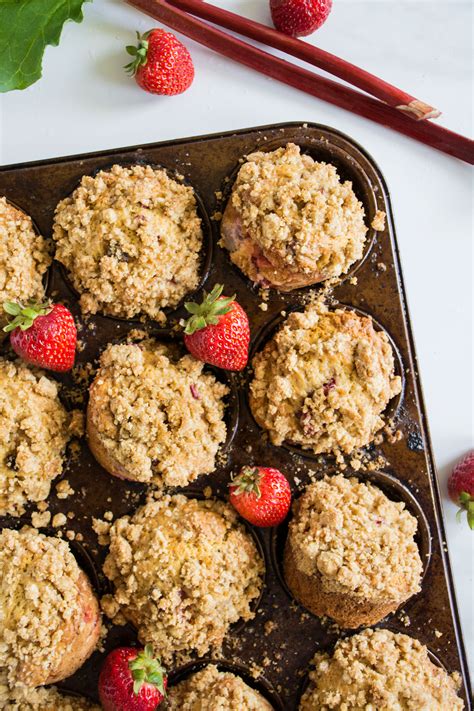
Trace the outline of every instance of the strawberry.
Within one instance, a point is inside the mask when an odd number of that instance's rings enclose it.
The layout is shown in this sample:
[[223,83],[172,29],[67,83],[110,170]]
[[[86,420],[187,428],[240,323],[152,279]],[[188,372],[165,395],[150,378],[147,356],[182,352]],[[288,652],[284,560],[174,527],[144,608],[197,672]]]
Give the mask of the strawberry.
[[159,659],[154,657],[151,645],[146,645],[144,649],[138,649],[130,647],[123,647],[115,649],[107,656],[100,673],[98,687],[100,701],[104,711],[154,711],[160,704],[166,695],[167,679],[166,673]]
[[223,286],[216,284],[210,293],[204,292],[204,298],[202,304],[191,302],[185,304],[186,310],[192,315],[185,323],[185,330],[184,341],[189,352],[199,360],[227,370],[240,371],[247,365],[250,336],[250,331],[248,317],[240,305],[235,301],[235,297],[222,297]]
[[43,304],[31,303],[25,306],[19,303],[5,302],[3,306],[5,312],[15,318],[2,330],[10,333],[10,342],[15,352],[22,358],[30,364],[58,372],[63,372],[71,369],[74,364],[77,335],[77,331],[73,316],[65,306],[48,302]]
[[133,61],[125,66],[126,71],[133,76],[140,87],[149,93],[170,96],[180,94],[187,90],[192,84],[194,77],[194,68],[192,59],[187,49],[173,34],[162,29],[152,29],[141,36],[137,31],[138,46],[127,46],[126,50],[133,57]]
[[253,525],[263,527],[269,527],[279,525],[286,517],[289,511],[291,503],[291,490],[287,479],[279,470],[272,468],[247,466],[242,468],[240,473],[232,479],[230,486],[230,501],[239,514]]
[[464,510],[467,512],[467,519],[469,527],[474,531],[474,451],[471,451],[455,466],[448,481],[448,489],[449,495],[453,502],[461,507],[458,512],[458,519],[459,521]]
[[270,0],[270,6],[273,23],[278,30],[288,35],[297,37],[309,35],[323,25],[331,11],[332,5],[332,0]]

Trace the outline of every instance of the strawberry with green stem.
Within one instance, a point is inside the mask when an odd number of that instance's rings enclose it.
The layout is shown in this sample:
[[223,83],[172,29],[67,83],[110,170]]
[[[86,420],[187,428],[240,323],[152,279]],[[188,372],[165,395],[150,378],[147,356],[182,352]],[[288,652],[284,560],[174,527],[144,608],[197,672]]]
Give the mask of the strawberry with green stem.
[[233,477],[230,486],[230,502],[242,517],[253,525],[261,527],[269,527],[279,525],[287,517],[291,504],[291,490],[288,480],[279,470],[267,467],[257,467],[245,466],[237,476]]
[[160,659],[154,656],[152,645],[146,645],[144,649],[138,649],[131,647],[124,647],[113,650],[107,657],[100,673],[98,686],[100,702],[104,711],[154,711],[161,703],[166,696],[167,678],[165,669],[161,665]]
[[180,94],[189,88],[194,78],[194,68],[192,59],[187,49],[173,34],[162,29],[153,29],[141,35],[137,32],[138,46],[126,46],[126,52],[133,57],[131,62],[125,66],[126,71],[133,76],[140,87],[149,93],[170,96]]
[[456,465],[448,481],[448,490],[451,500],[460,507],[457,516],[459,522],[464,512],[466,512],[468,524],[471,530],[474,530],[474,451],[471,451]]
[[14,302],[4,302],[3,307],[4,311],[13,318],[3,330],[10,334],[11,346],[18,355],[27,362],[36,366],[58,372],[68,371],[73,367],[74,363],[77,340],[77,331],[73,316],[65,306],[48,301],[43,303],[31,302],[25,305]]
[[216,284],[210,293],[204,292],[203,303],[187,302],[184,307],[191,315],[188,320],[184,322],[184,342],[189,352],[198,359],[206,363],[231,371],[240,371],[247,365],[250,336],[250,330],[248,318],[244,310],[235,300],[235,295],[231,297],[222,296],[224,286]]

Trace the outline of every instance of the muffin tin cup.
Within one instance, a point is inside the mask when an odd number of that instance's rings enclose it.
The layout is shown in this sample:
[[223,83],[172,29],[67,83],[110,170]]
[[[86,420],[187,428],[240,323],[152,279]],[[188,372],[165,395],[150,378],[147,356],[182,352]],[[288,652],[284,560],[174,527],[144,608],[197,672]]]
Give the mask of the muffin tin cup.
[[[333,163],[337,167],[339,176],[343,182],[347,180],[351,181],[357,198],[362,203],[364,207],[367,230],[362,256],[352,264],[348,270],[336,277],[331,277],[308,286],[292,290],[291,294],[298,296],[323,287],[329,278],[337,278],[341,283],[347,279],[351,279],[362,266],[370,254],[377,238],[377,231],[372,228],[371,224],[377,212],[377,198],[374,187],[361,161],[348,162],[346,148],[328,144],[322,147],[319,143],[315,149],[314,141],[308,140],[299,133],[295,133],[293,138],[285,136],[284,142],[278,139],[257,144],[247,152],[245,157],[254,152],[271,152],[292,142],[300,147],[301,153],[309,155],[317,162],[324,162]],[[222,197],[217,204],[218,211],[223,214],[239,172],[243,164],[241,158],[224,179],[220,190]],[[228,258],[228,263],[233,269],[241,273],[239,268],[230,260],[230,253],[225,248]],[[244,278],[256,289],[261,287],[243,274]],[[274,288],[270,291],[279,291]]]
[[[192,188],[197,206],[197,213],[201,220],[203,238],[200,253],[199,278],[196,288],[184,295],[175,306],[166,306],[161,309],[167,319],[174,319],[183,310],[184,302],[194,300],[206,283],[212,266],[212,262],[214,245],[212,233],[211,221],[202,199],[193,186],[187,181],[179,178],[176,172],[162,165],[152,163],[142,160],[123,161],[119,163],[124,167],[131,167],[135,165],[149,165],[156,170],[162,170],[167,173],[168,177],[179,183]],[[136,327],[142,327],[146,324],[160,328],[160,323],[144,314],[137,314],[130,318],[106,313],[100,310],[95,315],[118,322],[135,324]],[[82,292],[78,291],[68,270],[62,262],[56,262],[62,278],[76,300],[80,299]],[[92,178],[101,171],[109,171],[116,162],[112,161],[109,165],[102,166],[90,174]],[[80,185],[80,180],[73,190],[61,199],[69,198]]]
[[[395,421],[402,406],[405,388],[405,370],[400,352],[394,340],[388,331],[368,312],[344,303],[331,304],[329,310],[343,309],[352,311],[360,316],[370,318],[376,331],[385,333],[391,346],[394,360],[394,373],[401,378],[401,393],[390,400],[382,414],[385,422]],[[265,346],[278,332],[284,326],[289,314],[305,310],[299,306],[287,309],[285,317],[279,314],[263,326],[252,342],[249,362],[252,362],[255,356],[262,351]],[[302,457],[319,461],[320,457],[334,458],[333,452],[316,453],[311,450],[290,441],[285,441],[281,446],[293,453]],[[262,432],[267,432],[254,419],[250,402],[250,384],[254,378],[252,373],[245,391],[246,397],[246,405],[255,424]],[[370,441],[365,447],[370,446]]]
[[[279,695],[271,683],[264,676],[260,676],[256,679],[249,669],[243,665],[218,658],[206,657],[194,662],[189,663],[178,668],[170,674],[170,687],[175,686],[203,669],[209,665],[214,665],[222,672],[229,672],[243,679],[245,683],[263,696],[273,707],[275,711],[286,711]],[[238,711],[244,711],[243,708]]]
[[[439,656],[449,672],[459,671],[464,678],[463,697],[469,710],[469,684],[445,543],[440,501],[403,286],[388,191],[378,167],[360,146],[334,129],[316,125],[293,123],[70,157],[0,168],[0,191],[32,217],[42,235],[50,236],[57,203],[78,186],[82,176],[118,164],[145,163],[181,174],[200,200],[206,244],[210,249],[205,271],[208,292],[216,282],[224,284],[226,294],[235,296],[249,316],[253,354],[282,320],[281,313],[303,308],[311,287],[284,294],[270,289],[265,304],[258,289],[237,267],[231,267],[228,251],[218,246],[219,226],[215,215],[226,203],[239,160],[255,150],[271,150],[292,141],[317,160],[334,162],[342,179],[351,180],[370,222],[378,209],[388,214],[384,232],[368,233],[365,256],[328,291],[324,283],[315,287],[333,308],[336,303],[373,317],[377,328],[388,330],[399,374],[404,377],[404,393],[390,403],[384,416],[395,419],[403,438],[374,443],[366,450],[368,459],[384,458],[390,475],[374,474],[374,481],[394,499],[402,498],[416,515],[420,506],[427,523],[420,519],[420,546],[429,553],[426,542],[431,531],[431,554],[421,592],[402,607],[410,606],[410,626],[406,628],[396,614],[388,617],[385,625],[418,638]],[[297,711],[301,678],[307,674],[310,660],[316,649],[330,649],[341,634],[292,602],[285,590],[272,547],[275,533],[268,529],[256,530],[250,527],[266,564],[264,595],[255,602],[256,617],[250,622],[231,626],[221,654],[247,669],[262,668],[266,679],[279,693],[284,711]],[[232,388],[231,401],[226,416],[229,436],[216,463],[215,471],[194,481],[182,491],[188,495],[203,495],[208,486],[217,496],[226,496],[231,474],[246,465],[274,466],[285,473],[295,494],[307,481],[335,471],[334,456],[314,455],[298,447],[270,445],[264,431],[255,424],[247,403],[251,366],[241,373],[218,374]],[[63,501],[56,498],[54,481],[48,503],[52,513],[74,511],[76,517],[65,525],[83,536],[81,543],[93,563],[82,563],[94,583],[93,567],[97,573],[100,592],[106,589],[102,568],[108,549],[98,545],[91,518],[101,519],[110,511],[114,519],[131,514],[144,502],[151,488],[110,476],[96,463],[85,442],[75,456],[68,459],[64,475],[76,493]],[[170,312],[166,329],[152,321],[97,315],[86,317],[80,335],[85,347],[76,355],[79,367],[88,361],[94,364],[107,344],[122,341],[133,329],[140,328],[159,340],[181,341],[171,328],[184,313],[182,306]],[[60,685],[88,697],[97,698],[97,679],[104,657],[116,646],[137,644],[136,632],[131,625],[120,627],[103,618],[110,630],[101,651],[96,652],[76,674]],[[76,315],[80,307],[57,262],[52,262],[48,292],[68,303]],[[87,385],[75,382],[73,374],[50,375],[62,383],[66,402],[73,401],[69,388],[83,389],[84,409],[87,402]],[[15,526],[30,522],[27,514],[20,520],[6,516],[0,524]],[[354,473],[370,480],[370,471]],[[220,190],[225,193],[221,204],[217,199]],[[356,272],[357,282],[347,277]],[[434,636],[434,623],[441,636]],[[408,497],[413,492],[416,504]]]
[[[415,540],[418,547],[423,568],[421,582],[422,587],[430,564],[432,553],[432,537],[429,524],[423,509],[417,499],[407,486],[394,476],[385,472],[377,471],[362,473],[352,471],[343,473],[348,477],[354,477],[363,482],[369,482],[380,489],[391,501],[400,501],[404,503],[406,510],[416,518],[418,525]],[[296,599],[286,582],[283,567],[283,553],[288,534],[289,524],[292,518],[291,513],[285,522],[271,531],[270,546],[272,565],[280,584],[290,599],[303,607],[307,613],[320,620],[320,618],[303,605],[300,601]],[[389,614],[385,619],[390,619],[402,609],[407,610],[414,599],[418,598],[421,593],[417,593],[401,604],[397,610]],[[296,498],[303,496],[306,486],[298,494]],[[331,475],[339,473],[335,469]]]

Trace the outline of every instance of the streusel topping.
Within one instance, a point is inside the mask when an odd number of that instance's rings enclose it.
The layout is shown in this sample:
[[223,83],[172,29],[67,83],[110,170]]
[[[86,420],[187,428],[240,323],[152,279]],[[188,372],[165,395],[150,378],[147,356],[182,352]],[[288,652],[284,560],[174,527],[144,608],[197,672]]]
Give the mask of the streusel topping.
[[286,440],[318,453],[337,451],[350,452],[369,443],[384,424],[382,414],[389,401],[401,391],[401,377],[394,375],[394,359],[392,349],[386,333],[375,330],[372,320],[349,310],[328,311],[320,305],[310,305],[303,313],[291,313],[278,332],[254,358],[254,378],[250,386],[250,401],[252,412],[259,425],[269,431],[272,442],[279,446]]
[[8,203],[4,197],[0,197],[0,304],[9,300],[26,302],[35,299],[40,300],[44,298],[44,290],[42,280],[44,274],[52,261],[51,252],[51,244],[43,237],[36,233],[30,217]]
[[324,653],[317,654],[314,660],[315,669],[310,675],[310,684],[301,701],[300,711],[460,711],[464,708],[464,702],[457,696],[458,680],[447,674],[445,670],[433,664],[429,658],[427,648],[418,641],[404,634],[395,634],[386,629],[368,630],[338,642],[332,656]]
[[229,389],[211,374],[203,371],[203,363],[188,355],[175,360],[169,348],[149,339],[137,344],[110,345],[102,355],[99,370],[92,386],[89,410],[92,414],[93,422],[104,445],[118,462],[124,465],[136,481],[182,487],[199,476],[214,469],[217,450],[226,437],[226,427],[224,421],[224,397]]
[[130,621],[137,627],[140,642],[153,644],[167,663],[178,653],[186,654],[194,650],[200,655],[220,646],[231,624],[242,618],[247,621],[255,616],[250,605],[259,595],[262,584],[263,562],[251,537],[239,522],[236,514],[230,506],[218,501],[189,499],[182,495],[166,496],[139,509],[133,516],[118,519],[110,528],[110,548],[103,570],[115,587],[115,595],[103,597],[103,611],[117,622]]
[[62,472],[64,449],[71,436],[82,434],[82,415],[77,411],[67,413],[59,400],[57,384],[40,371],[29,367],[20,361],[12,362],[0,358],[0,515],[21,515],[27,502],[45,500],[49,494],[51,481]]
[[420,591],[422,565],[417,545],[414,540],[418,522],[405,508],[404,502],[390,501],[381,490],[369,483],[364,483],[355,478],[346,478],[342,474],[322,479],[310,485],[294,505],[294,516],[289,525],[289,536],[297,568],[307,575],[321,574],[323,589],[329,592],[348,592],[365,599],[402,600]]
[[272,152],[257,152],[249,155],[239,172],[230,200],[242,223],[241,230],[258,250],[252,256],[244,246],[231,253],[231,258],[254,281],[258,274],[258,262],[262,257],[281,269],[284,265],[295,272],[309,274],[319,273],[322,279],[337,276],[347,271],[351,264],[362,257],[367,230],[364,220],[364,209],[354,193],[351,182],[341,182],[335,166],[321,162],[315,162],[311,156],[301,153],[299,146],[291,143]]
[[219,671],[215,665],[210,665],[170,689],[167,701],[169,711],[272,711],[273,707],[256,691],[250,687],[239,677],[229,672]]
[[78,603],[78,582],[81,572],[67,544],[59,539],[45,536],[34,529],[25,527],[20,531],[3,529],[0,533],[0,687],[7,685],[13,687],[20,679],[28,686],[32,666],[39,667],[44,671],[44,680],[58,667],[63,657],[73,653],[72,640],[66,638],[66,629],[75,619],[79,625],[83,612]]
[[62,695],[55,687],[31,689],[24,687],[14,691],[9,697],[7,703],[1,707],[7,711],[101,711],[101,707],[87,700],[88,699]]
[[199,256],[203,237],[193,189],[170,178],[164,170],[138,165],[126,168],[115,164],[110,171],[100,171],[95,177],[83,176],[79,188],[57,205],[53,235],[57,243],[56,258],[66,266],[74,286],[81,295],[80,303],[83,311],[93,313],[100,311],[110,315],[130,318],[142,314],[160,321],[166,320],[162,308],[176,306],[185,294],[196,288],[199,280]]

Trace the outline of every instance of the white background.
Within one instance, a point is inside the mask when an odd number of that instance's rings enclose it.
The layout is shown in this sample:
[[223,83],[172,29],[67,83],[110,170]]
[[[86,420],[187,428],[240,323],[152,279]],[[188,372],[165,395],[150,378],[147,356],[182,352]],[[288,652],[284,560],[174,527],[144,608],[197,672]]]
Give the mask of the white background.
[[[59,48],[47,48],[42,79],[28,90],[4,95],[0,100],[0,162],[4,164],[292,120],[319,122],[331,125],[351,135],[371,153],[383,171],[391,191],[404,272],[440,482],[448,540],[466,646],[473,658],[473,533],[455,521],[456,508],[445,497],[446,480],[455,461],[472,448],[472,171],[467,165],[399,135],[249,71],[185,39],[196,65],[196,78],[190,90],[179,98],[161,98],[144,94],[121,70],[127,58],[122,48],[133,41],[136,28],[142,32],[156,24],[119,0],[95,0],[93,5],[85,5],[85,23],[67,25]],[[471,3],[466,1],[336,0],[328,23],[309,40],[385,78],[444,111],[440,122],[452,129],[470,136],[472,130]],[[268,23],[267,0],[215,0],[216,4]]]

